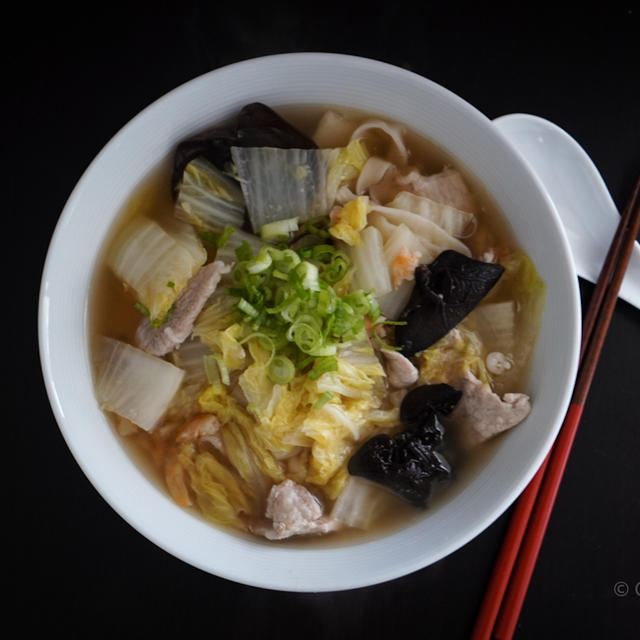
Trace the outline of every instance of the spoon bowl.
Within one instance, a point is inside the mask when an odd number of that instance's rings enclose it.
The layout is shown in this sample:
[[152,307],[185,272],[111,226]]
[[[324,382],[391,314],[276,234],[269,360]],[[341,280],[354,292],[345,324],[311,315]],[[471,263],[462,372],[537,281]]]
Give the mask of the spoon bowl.
[[[541,181],[562,220],[570,246],[577,274],[592,283],[596,282],[620,218],[619,213],[602,177],[587,153],[567,132],[551,122],[540,117],[527,114],[509,114],[492,120],[494,124],[507,139]],[[640,309],[640,245],[636,242],[619,296],[634,306]]]

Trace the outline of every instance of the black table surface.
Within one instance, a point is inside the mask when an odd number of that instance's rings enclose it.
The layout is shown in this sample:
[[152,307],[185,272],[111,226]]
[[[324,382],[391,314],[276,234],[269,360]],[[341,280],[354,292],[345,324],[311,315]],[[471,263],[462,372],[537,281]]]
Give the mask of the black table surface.
[[[187,1],[180,3],[136,3],[67,9],[55,3],[48,9],[25,3],[5,26],[5,100],[5,160],[9,177],[3,217],[11,224],[3,254],[3,282],[9,284],[8,308],[21,313],[5,314],[5,397],[12,408],[5,430],[5,456],[12,461],[5,475],[11,512],[5,522],[8,595],[6,621],[18,623],[19,637],[56,632],[72,637],[190,637],[205,633],[221,638],[354,638],[419,637],[456,639],[468,637],[512,510],[465,546],[435,564],[403,578],[358,590],[305,594],[267,591],[234,583],[195,569],[155,546],[120,518],[106,503],[82,473],[63,440],[45,394],[37,347],[36,311],[41,272],[49,240],[64,203],[85,168],[104,145],[130,118],[167,91],[205,72],[239,60],[280,52],[323,51],[353,54],[382,60],[411,70],[449,88],[491,118],[514,112],[532,113],[555,121],[581,143],[598,167],[618,207],[622,209],[640,167],[640,12],[637,5],[561,11],[521,6],[518,11],[422,4],[378,3],[281,7]],[[637,472],[640,455],[639,417],[640,311],[620,300],[516,632],[516,638],[636,638],[640,621],[640,483]],[[587,302],[594,286],[580,281],[583,304]],[[14,327],[19,316],[25,318],[26,328]]]

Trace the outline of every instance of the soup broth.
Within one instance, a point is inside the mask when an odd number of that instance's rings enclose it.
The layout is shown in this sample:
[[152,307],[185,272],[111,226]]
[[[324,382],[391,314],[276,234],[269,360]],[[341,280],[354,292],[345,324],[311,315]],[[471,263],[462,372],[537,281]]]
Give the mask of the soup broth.
[[[93,352],[97,363],[101,336],[107,336],[129,344],[136,344],[136,332],[142,319],[136,292],[116,276],[107,259],[117,237],[134,221],[144,216],[161,223],[174,217],[175,203],[170,187],[171,165],[167,163],[158,168],[136,191],[118,217],[95,273],[90,304],[90,322]],[[439,504],[460,492],[487,461],[499,442],[499,437],[472,448],[467,447],[447,426],[441,451],[452,468],[451,479],[437,486],[426,510],[416,508],[390,492],[386,492],[384,507],[368,529],[345,527],[322,535],[296,536],[284,543],[291,545],[316,545],[349,544],[359,542],[363,536],[376,537],[405,526],[437,509]],[[423,175],[437,174],[446,167],[453,167],[461,173],[477,204],[473,233],[462,239],[476,260],[497,248],[515,254],[522,251],[505,216],[473,176],[444,150],[415,132],[405,128],[404,140],[409,151],[408,165]],[[147,431],[110,411],[106,411],[110,421],[119,434],[133,461],[161,491],[171,494],[167,487],[167,463],[165,438],[173,438],[178,427],[176,415],[170,410],[153,430]],[[340,107],[319,105],[311,107],[285,107],[277,109],[279,114],[308,136],[312,136],[322,115],[329,110],[337,112],[356,124],[383,117]],[[516,363],[505,375],[492,376],[492,390],[498,394],[525,391],[528,372],[528,360]],[[387,158],[394,154],[387,136],[375,131],[364,138],[369,155]],[[487,300],[498,303],[517,298],[519,282],[515,279]],[[501,338],[484,334],[481,357],[501,349]],[[329,513],[335,500],[327,497],[322,488],[307,482],[302,483],[315,494],[321,497],[325,504],[325,513]],[[474,311],[464,322],[470,331],[475,331],[482,321]],[[533,318],[525,339],[533,345],[539,319]],[[189,506],[195,517],[203,517],[195,498]],[[288,463],[286,457],[275,460],[286,468]],[[239,535],[253,536],[237,529],[229,529]],[[398,433],[398,427],[384,431],[391,434]],[[350,139],[344,138],[339,145],[347,145]],[[181,416],[182,423],[188,421],[188,417]],[[101,374],[96,364],[96,378]],[[264,510],[264,497],[259,510]],[[171,354],[164,358],[171,361]]]

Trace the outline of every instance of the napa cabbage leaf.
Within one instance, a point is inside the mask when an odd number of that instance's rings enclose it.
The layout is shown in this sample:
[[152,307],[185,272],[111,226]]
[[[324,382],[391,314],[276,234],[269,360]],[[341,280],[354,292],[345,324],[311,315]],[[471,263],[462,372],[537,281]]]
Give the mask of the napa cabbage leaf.
[[455,386],[467,371],[471,371],[476,377],[484,383],[491,384],[491,378],[484,361],[484,354],[483,345],[477,333],[461,323],[433,345],[424,351],[419,357],[420,382],[424,384],[446,383]]
[[162,322],[178,296],[189,280],[207,260],[207,253],[191,225],[176,220],[168,221],[166,225],[161,225],[157,222],[146,217],[139,217],[127,224],[118,235],[107,258],[108,265],[119,278],[134,291],[141,308],[146,311],[152,324]]
[[196,501],[204,516],[214,522],[240,529],[244,528],[240,514],[255,515],[255,507],[247,496],[248,491],[236,474],[219,462],[213,454],[207,451],[198,451],[193,442],[186,442],[181,445],[177,458],[179,463],[187,472],[190,486],[196,497]]

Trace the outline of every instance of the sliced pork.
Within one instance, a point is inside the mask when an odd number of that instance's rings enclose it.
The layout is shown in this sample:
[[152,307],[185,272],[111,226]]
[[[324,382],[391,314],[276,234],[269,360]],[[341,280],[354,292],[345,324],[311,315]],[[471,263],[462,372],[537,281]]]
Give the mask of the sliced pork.
[[164,356],[179,346],[191,333],[194,323],[208,299],[214,292],[222,276],[230,272],[232,265],[228,265],[220,261],[216,261],[203,267],[193,276],[189,280],[185,287],[178,296],[167,321],[161,326],[156,328],[152,327],[148,319],[143,319],[136,332],[136,342],[140,348],[156,356]]
[[410,360],[397,351],[386,349],[380,351],[385,359],[384,366],[388,381],[390,386],[398,389],[402,389],[410,386],[418,380],[419,372]]
[[471,446],[477,445],[518,424],[528,416],[531,410],[530,398],[526,395],[521,393],[507,393],[501,398],[491,390],[490,386],[481,382],[468,370],[456,386],[462,391],[462,396],[453,412],[447,417],[447,422],[456,432],[461,441],[466,445]]
[[262,535],[271,540],[278,540],[297,535],[318,534],[328,533],[340,527],[339,522],[323,516],[323,507],[319,500],[303,486],[288,479],[272,487],[267,500],[265,516],[273,522],[270,526],[255,526],[251,528],[254,532]]

